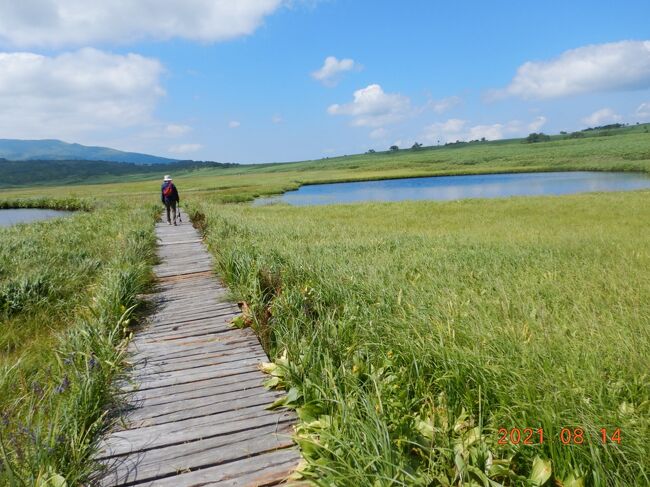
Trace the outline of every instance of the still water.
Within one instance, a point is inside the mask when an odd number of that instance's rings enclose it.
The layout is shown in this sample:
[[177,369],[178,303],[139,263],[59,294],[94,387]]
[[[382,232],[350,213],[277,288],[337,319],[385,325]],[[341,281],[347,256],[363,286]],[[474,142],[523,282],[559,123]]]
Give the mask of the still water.
[[267,204],[275,202],[284,202],[298,206],[369,201],[434,200],[456,200],[468,198],[491,198],[527,195],[561,195],[588,192],[623,191],[650,188],[650,176],[640,173],[584,172],[559,172],[449,176],[397,179],[361,182],[308,185],[276,197],[259,199],[255,204]]
[[58,217],[65,216],[72,214],[74,212],[45,209],[0,209],[0,227],[10,226],[19,223],[26,223]]

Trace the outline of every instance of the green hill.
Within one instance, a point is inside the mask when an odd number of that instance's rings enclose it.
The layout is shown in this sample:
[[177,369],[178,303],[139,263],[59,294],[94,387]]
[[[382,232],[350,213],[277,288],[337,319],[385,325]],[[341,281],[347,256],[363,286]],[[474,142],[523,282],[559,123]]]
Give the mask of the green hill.
[[15,161],[40,160],[77,160],[98,161],[119,162],[139,164],[164,164],[174,162],[176,160],[145,154],[130,152],[125,152],[105,147],[89,146],[73,143],[67,143],[56,139],[34,140],[0,139],[0,158]]

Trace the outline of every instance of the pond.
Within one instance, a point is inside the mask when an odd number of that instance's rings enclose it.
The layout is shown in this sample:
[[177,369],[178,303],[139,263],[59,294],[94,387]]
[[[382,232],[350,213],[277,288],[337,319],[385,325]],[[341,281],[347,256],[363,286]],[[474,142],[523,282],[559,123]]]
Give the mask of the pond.
[[650,188],[650,177],[644,173],[600,172],[579,171],[581,172],[555,172],[448,176],[396,179],[360,182],[307,185],[275,197],[258,199],[254,204],[259,205],[282,202],[300,206],[369,201],[382,201],[386,202],[408,200],[456,200],[468,198],[491,198],[530,195],[562,195],[587,192],[624,191]]
[[71,215],[74,212],[46,209],[31,208],[27,209],[0,209],[0,227],[10,226],[19,223],[27,223],[59,217]]

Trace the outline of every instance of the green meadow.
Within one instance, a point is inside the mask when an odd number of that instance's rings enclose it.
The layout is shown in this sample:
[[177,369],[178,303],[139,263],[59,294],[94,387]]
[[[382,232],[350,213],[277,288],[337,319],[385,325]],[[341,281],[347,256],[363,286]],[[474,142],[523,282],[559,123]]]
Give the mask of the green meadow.
[[[633,193],[584,195],[555,198],[516,198],[488,201],[393,203],[294,208],[282,205],[258,208],[199,202],[193,207],[204,227],[221,272],[236,294],[253,308],[253,324],[273,357],[282,357],[277,373],[304,422],[297,436],[309,463],[304,475],[322,485],[429,485],[520,485],[546,479],[559,485],[646,485],[650,479],[647,446],[650,435],[650,243],[650,229],[647,223],[650,191]],[[533,430],[530,446],[509,432]],[[499,445],[501,427],[509,430],[507,444]],[[620,443],[608,440],[618,428],[621,433]],[[549,471],[547,478],[538,474],[541,466]],[[602,428],[609,438],[602,444]]]
[[[300,419],[295,435],[305,459],[302,476],[318,485],[472,485],[621,486],[650,484],[648,449],[650,438],[650,269],[649,191],[443,202],[417,202],[296,207],[282,205],[251,207],[249,200],[312,183],[450,174],[583,170],[650,172],[650,135],[642,125],[574,138],[557,136],[548,142],[525,144],[519,140],[475,143],[280,164],[201,169],[173,174],[182,200],[216,258],[216,270],[251,311],[235,324],[253,326],[274,364],[267,367],[270,387],[284,387],[288,396],[277,405],[296,408]],[[63,206],[62,197],[86,210],[66,219],[0,229],[1,367],[0,482],[29,485],[62,476],[71,486],[89,479],[94,467],[90,459],[98,435],[110,424],[115,397],[110,383],[122,373],[129,318],[137,318],[137,295],[147,289],[155,244],[153,233],[160,178],[133,174],[114,178],[106,176],[80,184],[5,188],[0,206],[37,205]]]
[[[112,382],[121,372],[129,321],[137,304],[136,295],[146,289],[150,280],[150,267],[154,259],[155,239],[152,226],[157,209],[151,206],[134,207],[123,204],[89,206],[89,202],[69,200],[32,201],[39,206],[86,210],[69,217],[0,229],[0,397],[0,485],[57,485],[79,485],[93,473],[91,458],[98,435],[106,425],[106,411],[114,399]],[[5,206],[28,206],[29,201],[6,201]]]

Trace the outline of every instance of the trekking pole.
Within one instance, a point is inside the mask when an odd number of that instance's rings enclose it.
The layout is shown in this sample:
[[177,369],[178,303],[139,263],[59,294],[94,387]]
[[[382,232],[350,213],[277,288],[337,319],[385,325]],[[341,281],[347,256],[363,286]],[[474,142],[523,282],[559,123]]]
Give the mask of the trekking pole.
[[179,222],[182,223],[181,211],[180,207],[180,203],[178,201],[177,210],[177,214]]

